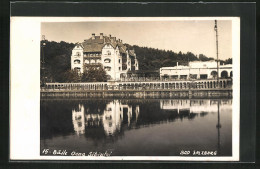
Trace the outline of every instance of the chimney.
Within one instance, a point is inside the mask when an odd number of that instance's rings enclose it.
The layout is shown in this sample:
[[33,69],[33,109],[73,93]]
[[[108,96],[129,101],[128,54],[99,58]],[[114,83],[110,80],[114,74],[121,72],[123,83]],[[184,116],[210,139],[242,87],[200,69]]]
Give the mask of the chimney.
[[121,42],[120,38],[119,40],[118,38],[118,42]]
[[92,33],[92,39],[95,39],[95,33]]
[[103,39],[103,33],[100,33],[100,39]]
[[109,38],[111,39],[111,34],[109,34]]

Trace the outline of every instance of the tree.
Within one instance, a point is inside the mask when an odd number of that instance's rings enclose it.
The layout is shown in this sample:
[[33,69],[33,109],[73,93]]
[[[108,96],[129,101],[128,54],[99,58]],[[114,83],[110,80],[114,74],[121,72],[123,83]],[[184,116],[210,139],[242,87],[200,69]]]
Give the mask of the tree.
[[44,65],[40,65],[45,67],[42,71],[42,76],[44,75],[46,80],[44,81],[47,82],[62,82],[66,81],[65,77],[65,72],[69,71],[70,69],[71,53],[74,46],[74,44],[73,43],[69,43],[62,41],[60,43],[52,41],[44,40],[42,41],[41,42],[41,46],[43,46],[43,43],[45,43],[44,47],[43,47],[41,47],[41,61],[45,60],[44,61]]
[[106,72],[100,65],[100,67],[96,67],[91,66],[87,67],[87,68],[82,75],[82,77],[81,81],[84,82],[102,82],[107,81],[107,77]]
[[232,58],[229,58],[225,60],[225,64],[232,64]]
[[213,58],[209,58],[206,56],[202,54],[199,54],[199,59],[200,61],[204,61],[215,60]]
[[62,81],[65,82],[69,82],[67,83],[72,82],[79,82],[81,81],[81,77],[80,73],[76,70],[68,70],[61,76],[63,77]]

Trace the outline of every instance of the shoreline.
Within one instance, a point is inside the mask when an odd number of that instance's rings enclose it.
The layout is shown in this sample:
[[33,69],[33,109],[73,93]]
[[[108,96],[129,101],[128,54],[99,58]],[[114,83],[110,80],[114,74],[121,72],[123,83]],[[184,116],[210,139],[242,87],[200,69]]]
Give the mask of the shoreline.
[[94,91],[94,90],[89,91],[85,90],[61,90],[41,91],[40,96],[42,98],[50,98],[54,97],[69,98],[76,98],[74,97],[83,98],[116,98],[120,98],[120,99],[133,97],[134,98],[218,98],[220,97],[231,98],[233,97],[233,93],[232,89],[210,89],[212,90],[206,89],[202,90],[202,89],[198,90],[192,89],[188,90],[187,89],[183,90],[145,90],[141,91],[131,90],[98,90]]

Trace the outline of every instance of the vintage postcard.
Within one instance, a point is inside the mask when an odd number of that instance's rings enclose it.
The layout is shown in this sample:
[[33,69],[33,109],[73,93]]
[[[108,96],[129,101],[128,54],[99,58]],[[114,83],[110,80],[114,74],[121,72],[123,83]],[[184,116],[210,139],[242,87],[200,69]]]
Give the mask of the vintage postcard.
[[59,17],[11,17],[11,48],[10,67],[11,73],[10,160],[128,160],[161,161],[239,161],[240,75],[240,17],[234,17]]

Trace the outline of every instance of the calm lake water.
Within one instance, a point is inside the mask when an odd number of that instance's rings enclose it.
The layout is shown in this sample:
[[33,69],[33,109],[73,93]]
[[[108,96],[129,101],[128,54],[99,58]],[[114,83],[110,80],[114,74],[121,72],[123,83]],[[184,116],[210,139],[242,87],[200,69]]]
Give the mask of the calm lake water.
[[216,151],[218,156],[232,156],[232,99],[100,99],[95,98],[82,100],[41,100],[41,124],[40,128],[41,140],[41,155],[44,155],[44,149],[49,149],[47,155],[53,155],[53,152],[59,150],[68,152],[67,155],[84,154],[88,155],[90,151],[99,153],[110,152],[112,156],[180,156],[181,151],[190,151],[190,156],[195,151]]

